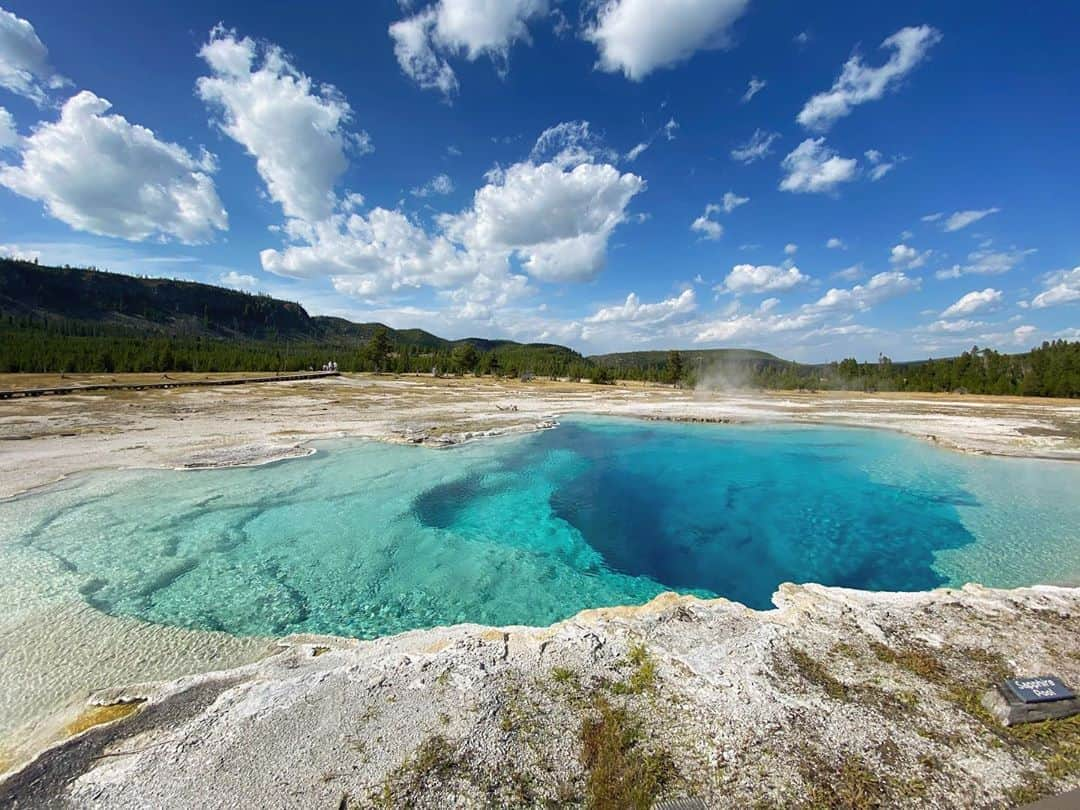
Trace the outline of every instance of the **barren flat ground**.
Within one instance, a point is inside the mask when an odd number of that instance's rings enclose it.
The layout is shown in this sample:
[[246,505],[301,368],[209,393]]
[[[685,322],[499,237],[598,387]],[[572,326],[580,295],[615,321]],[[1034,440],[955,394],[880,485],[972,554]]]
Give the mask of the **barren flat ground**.
[[[577,795],[584,777],[572,746],[588,684],[614,682],[646,661],[650,678],[619,697],[651,729],[648,746],[671,752],[680,777],[664,793],[710,797],[716,806],[745,806],[765,789],[781,807],[800,792],[832,790],[851,774],[818,769],[857,748],[864,788],[881,800],[949,807],[956,796],[972,795],[971,806],[998,806],[1004,797],[1035,796],[1075,786],[1075,771],[1056,769],[1057,758],[1072,758],[1074,740],[1030,743],[1007,735],[980,713],[977,690],[1001,671],[1052,671],[1075,678],[1075,588],[892,595],[785,586],[776,612],[756,613],[729,602],[658,601],[651,607],[584,614],[547,630],[471,628],[434,629],[368,642],[322,639],[285,642],[160,626],[98,612],[73,592],[25,586],[0,605],[0,771],[25,762],[48,745],[60,746],[0,790],[36,806],[224,806],[225,797],[245,796],[254,804],[306,807],[315,783],[321,803],[374,807],[385,794],[414,807],[445,793],[508,797],[504,762],[536,782],[535,797]],[[137,391],[112,390],[0,401],[0,498],[14,496],[92,469],[253,465],[310,453],[310,442],[337,437],[360,437],[434,447],[552,426],[570,413],[671,420],[838,424],[900,431],[957,451],[1080,460],[1080,401],[1004,397],[844,392],[698,392],[640,383],[610,385],[421,376],[345,375],[309,381]],[[162,382],[161,374],[76,376],[0,375],[0,389]],[[289,788],[252,777],[251,752],[265,751],[254,773],[277,775],[291,755],[272,748],[270,740],[328,744],[288,776]],[[337,705],[367,706],[356,739],[381,741],[345,776],[334,770],[351,749]],[[414,759],[450,738],[461,742],[445,771],[415,777]],[[770,754],[771,783],[753,769],[728,767],[758,756],[770,728],[792,746]],[[929,644],[940,658],[932,670],[891,671],[926,653]],[[291,730],[261,729],[248,740],[248,718],[285,718]],[[535,764],[532,736],[560,743]],[[748,732],[702,743],[720,726]],[[232,379],[240,375],[168,375],[175,380]],[[12,570],[12,582],[44,581],[37,573]],[[315,681],[337,698],[310,702]],[[869,671],[889,694],[879,694],[860,680]],[[219,728],[207,738],[183,728]],[[98,725],[138,710],[132,721]],[[210,772],[230,775],[210,784],[203,779]],[[745,695],[769,695],[747,708]],[[812,749],[813,768],[797,769]],[[807,731],[806,716],[826,725]],[[646,640],[656,659],[642,658]],[[840,753],[834,740],[852,741]],[[174,770],[197,775],[185,782]]]
[[[928,394],[825,392],[699,392],[639,383],[600,386],[582,383],[381,375],[345,375],[312,381],[138,391],[103,391],[0,401],[0,497],[7,497],[94,468],[214,466],[261,463],[308,452],[304,445],[312,440],[347,436],[437,445],[547,426],[566,413],[584,413],[645,418],[737,422],[790,421],[874,427],[901,431],[962,451],[1080,460],[1080,401],[1027,398]],[[162,375],[117,375],[0,375],[0,389],[67,386],[91,383],[161,383]],[[173,380],[234,378],[241,375],[170,374]]]

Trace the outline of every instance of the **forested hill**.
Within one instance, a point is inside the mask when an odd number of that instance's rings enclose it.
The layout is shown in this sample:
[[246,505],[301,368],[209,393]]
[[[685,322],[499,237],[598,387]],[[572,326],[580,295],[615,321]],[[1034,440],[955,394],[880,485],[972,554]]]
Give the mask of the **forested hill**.
[[[586,366],[580,353],[556,344],[521,344],[513,341],[476,338],[449,340],[420,329],[395,330],[378,323],[355,323],[339,317],[312,316],[298,303],[197,282],[131,276],[92,269],[41,266],[35,263],[0,258],[0,371],[19,372],[49,371],[296,370],[335,360],[344,371],[363,370],[382,365],[388,370],[455,370],[463,362],[538,374],[567,373],[571,366]],[[382,356],[373,361],[368,348],[377,334]]]
[[368,340],[378,328],[385,328],[393,344],[446,349],[456,343],[419,329],[394,330],[377,323],[354,323],[343,318],[310,316],[300,304],[251,293],[191,281],[138,277],[90,269],[40,266],[29,262],[0,259],[0,313],[8,323],[23,322],[37,325],[71,323],[93,325],[101,332],[112,331],[150,336],[219,337],[271,340],[282,339],[319,341],[340,338]]

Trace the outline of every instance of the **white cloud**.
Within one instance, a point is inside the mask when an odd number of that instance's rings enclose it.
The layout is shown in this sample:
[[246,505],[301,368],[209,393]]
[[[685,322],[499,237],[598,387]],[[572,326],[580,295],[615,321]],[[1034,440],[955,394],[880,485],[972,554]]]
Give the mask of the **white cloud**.
[[663,135],[667,141],[672,141],[676,139],[676,134],[679,128],[679,123],[673,118],[671,118],[662,126],[646,141],[640,142],[628,151],[625,156],[626,161],[632,162],[635,160],[651,146],[656,138]]
[[618,322],[647,323],[654,324],[668,320],[675,316],[690,313],[696,309],[695,292],[691,289],[686,289],[679,296],[654,303],[641,303],[637,295],[631,291],[622,305],[603,308],[585,319],[586,323],[594,324]]
[[855,281],[862,277],[863,273],[863,269],[862,265],[857,263],[834,273],[829,277],[849,281]]
[[943,213],[939,212],[934,213],[922,216],[921,219],[924,222],[935,222],[940,220],[944,215]]
[[731,44],[730,28],[747,8],[750,0],[606,0],[590,4],[596,15],[587,23],[582,35],[597,46],[599,57],[596,67],[607,72],[621,72],[629,79],[639,81],[656,69],[673,65],[690,58],[696,51],[723,48]]
[[549,161],[560,167],[570,167],[583,163],[599,161],[615,162],[618,156],[616,152],[605,147],[599,136],[592,132],[589,121],[571,121],[557,124],[542,132],[532,148],[529,159],[532,163],[537,164]]
[[458,89],[458,80],[448,61],[449,57],[463,57],[472,62],[485,55],[491,59],[500,75],[506,75],[511,45],[519,41],[531,42],[528,25],[531,20],[547,15],[549,7],[548,0],[439,0],[415,15],[393,23],[388,30],[393,41],[395,55],[403,72],[423,89],[436,89],[448,98]]
[[718,290],[738,294],[746,294],[785,291],[808,281],[809,277],[804,274],[796,267],[783,268],[767,265],[740,264],[733,267]]
[[451,178],[445,174],[438,174],[422,186],[413,188],[410,192],[413,196],[420,197],[427,197],[433,195],[446,195],[451,194],[454,190],[454,186]]
[[1033,249],[994,252],[983,250],[973,252],[968,255],[968,265],[955,265],[951,268],[937,271],[934,276],[940,280],[959,278],[960,276],[976,274],[985,275],[1000,275],[1008,272],[1021,263],[1026,255],[1037,252]]
[[963,296],[941,313],[941,318],[951,318],[961,316],[967,316],[982,311],[986,311],[998,307],[1002,302],[1003,295],[1001,291],[989,287],[981,291],[972,291]]
[[626,209],[631,199],[646,187],[644,181],[635,174],[621,174],[613,165],[583,162],[571,167],[562,164],[561,155],[552,162],[537,164],[530,161],[488,173],[489,183],[476,192],[471,209],[456,216],[442,218],[441,223],[446,233],[472,251],[515,251],[529,275],[549,281],[578,281],[593,278],[603,268],[608,238],[616,227],[627,220]]
[[317,85],[293,66],[284,52],[273,44],[260,45],[249,38],[237,39],[236,34],[219,26],[212,30],[208,41],[199,51],[213,75],[199,78],[196,87],[202,100],[223,114],[218,124],[224,133],[246,148],[256,161],[256,166],[272,199],[281,204],[286,216],[313,222],[331,216],[335,203],[334,186],[348,166],[346,154],[351,149],[359,153],[372,150],[367,133],[351,134],[345,128],[353,115],[347,102],[331,84]]
[[14,119],[8,110],[0,106],[0,151],[7,149],[14,149],[19,144],[20,139],[16,130]]
[[830,237],[825,244],[828,249],[835,249],[846,250],[846,245],[839,237]]
[[27,21],[0,7],[0,87],[29,99],[39,106],[45,106],[48,89],[57,89],[70,83],[54,72],[49,63],[47,49],[38,37],[32,25]]
[[786,191],[798,193],[818,193],[832,191],[838,184],[854,180],[857,170],[857,160],[839,157],[835,151],[825,145],[824,138],[811,138],[805,140],[784,158],[781,165],[787,173],[781,182],[779,188]]
[[[289,243],[281,250],[262,251],[263,267],[270,272],[299,277],[330,276],[337,291],[367,299],[422,287],[433,287],[459,307],[470,303],[496,309],[532,292],[528,277],[554,282],[584,281],[595,277],[604,266],[608,241],[615,228],[629,219],[626,206],[646,185],[638,175],[619,172],[613,165],[593,162],[592,150],[584,148],[586,127],[548,129],[537,142],[532,156],[555,152],[549,161],[535,162],[531,159],[489,172],[486,184],[475,192],[471,206],[458,213],[438,216],[436,233],[429,233],[400,212],[377,208],[365,216],[342,211],[312,225],[292,219],[285,228]],[[513,259],[525,274],[514,270]]]
[[150,238],[174,239],[187,243],[206,242],[216,230],[227,230],[228,220],[211,176],[216,169],[214,157],[204,151],[198,158],[177,144],[159,140],[150,129],[132,124],[120,115],[105,115],[112,105],[88,91],[82,91],[65,102],[57,123],[41,123],[20,143],[21,166],[0,164],[0,183],[19,195],[43,202],[50,215],[78,230],[137,241]]
[[925,265],[927,261],[932,254],[930,250],[920,252],[916,249],[905,244],[899,244],[892,247],[890,253],[890,263],[894,265],[907,269],[916,269]]
[[1068,303],[1080,301],[1080,265],[1070,270],[1064,270],[1049,274],[1045,281],[1044,290],[1034,297],[1031,302],[1031,306],[1035,308],[1043,308]]
[[964,319],[956,320],[946,320],[942,319],[933,322],[922,328],[923,331],[936,334],[968,334],[973,332],[986,326],[985,322]]
[[857,53],[847,61],[832,88],[809,99],[798,115],[797,122],[810,129],[821,131],[828,129],[836,120],[849,114],[854,106],[879,99],[922,61],[931,47],[941,40],[941,33],[928,25],[903,28],[884,40],[880,47],[893,50],[887,62],[879,67],[868,67]]
[[253,276],[249,274],[241,274],[234,270],[232,270],[219,276],[218,281],[221,285],[236,289],[251,290],[257,287],[258,283],[257,279]]
[[773,143],[782,136],[778,133],[757,129],[746,143],[734,148],[730,152],[732,159],[747,164],[752,163],[767,156],[771,152]]
[[462,150],[455,145],[452,144],[447,146],[446,152],[449,157],[458,157],[462,155]]
[[864,285],[858,284],[849,289],[833,288],[808,308],[817,311],[856,310],[862,311],[886,300],[920,289],[921,283],[919,279],[906,276],[902,271],[889,271],[876,274]]
[[39,250],[28,248],[15,244],[6,244],[0,243],[0,256],[17,260],[32,262],[40,260],[42,255]]
[[1034,335],[1038,333],[1038,328],[1032,325],[1022,325],[1015,328],[1012,332],[1013,343],[1020,345],[1029,342]]
[[705,212],[693,221],[690,227],[692,231],[702,234],[702,238],[712,241],[719,240],[722,236],[724,231],[723,226],[712,218],[713,215],[719,213],[721,206],[713,203],[706,204]]
[[741,99],[741,103],[747,103],[759,92],[766,87],[767,83],[765,80],[760,80],[756,76],[749,79],[748,87]]
[[962,229],[980,220],[989,215],[1000,212],[999,208],[994,207],[988,209],[959,211],[952,214],[945,222],[943,227],[945,231],[952,232]]
[[864,153],[871,166],[869,174],[871,181],[875,182],[881,179],[895,167],[895,160],[886,160],[880,151],[872,149]]
[[798,250],[798,245],[794,243],[786,243],[784,250],[785,255],[791,256],[795,254]]
[[820,320],[819,316],[807,313],[773,315],[765,313],[756,312],[750,314],[736,315],[704,323],[700,325],[693,339],[695,343],[722,342],[738,339],[744,340],[764,335],[781,334],[811,327]]
[[758,311],[763,314],[771,311],[777,307],[780,303],[780,298],[771,297],[762,300],[759,304]]
[[722,206],[725,213],[729,214],[738,207],[749,202],[750,198],[737,196],[734,192],[728,191],[723,195],[722,202]]

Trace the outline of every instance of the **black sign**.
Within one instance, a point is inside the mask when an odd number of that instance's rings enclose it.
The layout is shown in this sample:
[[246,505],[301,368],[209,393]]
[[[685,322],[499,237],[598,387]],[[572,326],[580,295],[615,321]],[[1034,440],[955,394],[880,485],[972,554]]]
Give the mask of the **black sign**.
[[1025,703],[1039,703],[1070,699],[1075,697],[1075,693],[1056,677],[1047,675],[1025,678],[1007,679],[1005,683],[1009,690],[1021,701]]

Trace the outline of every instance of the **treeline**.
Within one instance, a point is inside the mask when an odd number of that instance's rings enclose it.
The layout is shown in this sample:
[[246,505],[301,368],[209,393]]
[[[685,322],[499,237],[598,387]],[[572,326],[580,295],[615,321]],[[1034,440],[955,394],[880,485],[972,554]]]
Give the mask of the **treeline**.
[[332,360],[344,372],[379,371],[401,373],[469,373],[590,378],[593,368],[581,355],[565,347],[544,344],[480,343],[495,346],[485,352],[467,341],[436,348],[421,347],[393,342],[387,329],[377,329],[368,341],[344,339],[321,341],[298,339],[256,340],[235,338],[160,336],[124,333],[121,327],[55,320],[39,321],[8,316],[0,324],[0,371],[10,373],[108,373],[293,371],[319,369]]
[[824,365],[810,366],[791,363],[763,363],[754,368],[749,376],[750,384],[756,387],[779,389],[810,389],[867,391],[932,392],[1063,397],[1080,397],[1080,342],[1057,341],[1047,342],[1027,353],[1011,355],[1002,354],[992,349],[974,347],[956,357],[912,362],[895,363],[883,355],[877,362],[859,362],[852,358]]
[[931,392],[1067,397],[1080,397],[1080,342],[1052,341],[1023,354],[1009,355],[976,347],[953,358],[900,363],[883,356],[876,362],[859,362],[852,358],[828,364],[807,365],[770,358],[731,358],[721,363],[691,362],[678,351],[669,352],[661,365],[652,358],[641,366],[600,364],[563,346],[464,340],[434,348],[393,341],[394,332],[378,326],[368,340],[344,338],[329,340],[289,339],[263,340],[201,336],[192,337],[133,334],[114,324],[7,316],[0,323],[0,371],[11,373],[61,373],[288,371],[316,369],[333,360],[343,372],[439,373],[561,378],[608,384],[618,379],[658,382],[688,387]]

